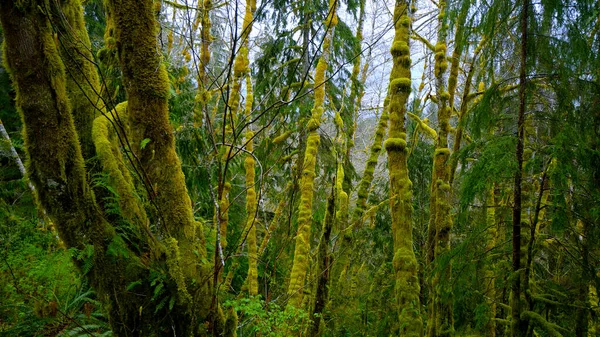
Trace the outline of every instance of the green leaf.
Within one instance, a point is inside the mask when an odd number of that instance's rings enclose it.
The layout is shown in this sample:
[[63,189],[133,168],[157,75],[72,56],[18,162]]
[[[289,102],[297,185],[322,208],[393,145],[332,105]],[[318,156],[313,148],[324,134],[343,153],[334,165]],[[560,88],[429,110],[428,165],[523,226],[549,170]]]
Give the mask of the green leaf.
[[140,144],[140,148],[143,149],[145,148],[147,144],[152,140],[148,138],[146,138],[142,140]]

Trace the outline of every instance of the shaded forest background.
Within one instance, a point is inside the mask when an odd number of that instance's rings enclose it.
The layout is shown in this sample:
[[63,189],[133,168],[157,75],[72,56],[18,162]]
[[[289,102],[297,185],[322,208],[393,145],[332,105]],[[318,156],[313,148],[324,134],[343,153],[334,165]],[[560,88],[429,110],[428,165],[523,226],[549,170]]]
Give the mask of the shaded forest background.
[[589,0],[496,1],[462,0],[442,1],[290,0],[262,1],[5,0],[0,5],[3,52],[0,81],[0,335],[11,336],[584,336],[600,336],[600,34],[600,2]]

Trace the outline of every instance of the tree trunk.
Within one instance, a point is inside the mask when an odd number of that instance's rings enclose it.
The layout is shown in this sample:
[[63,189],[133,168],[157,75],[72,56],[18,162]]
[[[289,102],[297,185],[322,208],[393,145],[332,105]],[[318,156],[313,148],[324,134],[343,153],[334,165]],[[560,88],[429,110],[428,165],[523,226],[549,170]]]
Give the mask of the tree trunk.
[[300,308],[302,304],[304,285],[309,262],[310,237],[312,221],[313,188],[315,175],[316,159],[320,136],[317,130],[321,124],[325,94],[325,73],[327,69],[333,34],[333,30],[338,21],[336,11],[339,0],[330,0],[329,6],[330,10],[326,22],[327,31],[323,47],[323,53],[318,62],[315,74],[315,99],[311,117],[308,122],[307,128],[309,133],[304,158],[303,172],[300,187],[301,196],[298,219],[298,232],[296,239],[295,251],[288,290],[288,305]]
[[517,128],[517,138],[516,155],[517,169],[515,173],[513,199],[514,201],[512,219],[512,242],[513,246],[512,251],[512,270],[513,272],[511,290],[511,329],[513,337],[521,337],[526,333],[527,327],[527,322],[521,319],[521,283],[522,279],[520,274],[521,264],[521,223],[522,197],[521,193],[522,185],[523,156],[525,125],[526,94],[527,74],[527,35],[528,18],[529,0],[523,0],[522,4],[521,23],[521,53],[520,68],[519,91],[519,106]]
[[395,36],[392,44],[391,51],[393,62],[388,92],[390,125],[388,139],[383,143],[388,155],[388,164],[390,180],[390,207],[392,218],[392,227],[394,247],[393,263],[396,283],[396,300],[398,307],[398,327],[400,336],[423,336],[423,328],[420,313],[418,270],[418,264],[413,250],[412,227],[412,183],[409,179],[407,163],[407,139],[405,126],[406,114],[406,106],[411,89],[410,54],[409,39],[411,20],[408,14],[408,1],[397,1],[394,12]]

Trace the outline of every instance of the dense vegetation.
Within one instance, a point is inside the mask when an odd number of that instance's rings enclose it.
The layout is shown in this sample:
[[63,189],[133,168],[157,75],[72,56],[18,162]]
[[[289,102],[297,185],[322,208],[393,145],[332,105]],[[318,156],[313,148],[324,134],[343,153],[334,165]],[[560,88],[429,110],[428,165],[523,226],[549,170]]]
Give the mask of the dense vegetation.
[[501,336],[600,336],[600,2],[590,0],[490,1],[245,0],[217,2],[210,0],[1,0],[0,7],[3,52],[0,77],[0,336]]

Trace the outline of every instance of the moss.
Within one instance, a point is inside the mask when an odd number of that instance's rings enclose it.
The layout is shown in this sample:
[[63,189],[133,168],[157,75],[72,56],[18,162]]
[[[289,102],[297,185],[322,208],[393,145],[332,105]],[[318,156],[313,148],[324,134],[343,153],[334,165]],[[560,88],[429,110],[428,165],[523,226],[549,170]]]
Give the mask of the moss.
[[[145,179],[151,182],[152,189],[150,196],[156,204],[160,205],[161,230],[164,235],[168,234],[178,241],[182,256],[181,267],[186,277],[198,278],[196,247],[196,240],[202,237],[203,231],[196,232],[196,225],[180,162],[175,149],[174,133],[169,121],[168,101],[169,93],[169,82],[167,72],[161,57],[156,51],[158,47],[157,35],[158,29],[152,1],[109,0],[105,2],[110,16],[112,35],[115,39],[126,91],[129,99],[127,109],[129,115],[130,139],[145,174]],[[153,140],[142,150],[139,145],[144,138]]]
[[448,148],[437,148],[436,150],[435,148],[434,155],[435,157],[440,156],[450,156],[450,149]]
[[[298,233],[296,237],[296,242],[294,256],[288,289],[289,298],[288,305],[298,308],[300,308],[303,302],[303,293],[304,283],[308,267],[308,255],[310,247],[308,240],[310,236],[312,217],[313,192],[317,151],[320,141],[320,137],[316,130],[318,129],[323,112],[323,108],[325,92],[324,80],[327,67],[327,59],[330,53],[333,30],[329,29],[326,35],[323,45],[323,53],[319,59],[315,72],[315,97],[312,112],[312,116],[307,124],[307,128],[309,132],[304,158],[304,169],[300,184],[300,202],[298,214]],[[331,26],[337,24],[336,7],[336,0],[330,0],[330,7],[331,9],[329,18]]]
[[404,27],[407,28],[410,26],[411,22],[411,21],[410,17],[405,15],[406,16],[401,17],[400,21],[399,19],[399,24]]
[[435,53],[443,53],[445,55],[447,48],[445,43],[437,43],[435,46]]
[[[246,205],[247,219],[246,224],[248,259],[248,271],[246,283],[248,288],[249,295],[254,296],[258,294],[257,244],[256,225],[257,220],[255,216],[258,204],[256,196],[255,185],[255,160],[252,154],[253,150],[253,143],[252,139],[254,134],[250,129],[246,133],[246,149],[249,153],[247,154],[244,162],[246,177]],[[248,76],[247,78],[246,89],[247,89],[246,100],[246,113],[248,119],[251,115],[253,99],[252,90],[252,84]],[[251,2],[247,2],[247,7],[252,6]]]
[[[390,122],[389,138],[383,143],[388,155],[388,167],[390,179],[390,210],[392,217],[392,228],[394,248],[395,252],[393,262],[394,270],[396,307],[398,308],[398,334],[404,336],[422,336],[423,326],[419,311],[419,285],[416,267],[416,259],[412,250],[412,192],[408,177],[405,122],[406,114],[406,106],[411,84],[410,57],[408,54],[400,57],[394,57],[390,79],[390,89],[388,93]],[[407,15],[408,7],[406,2],[396,2],[393,19],[400,23],[395,25],[395,35],[393,44],[400,45],[404,43],[408,46],[410,19]]]
[[[117,136],[113,127],[114,119],[102,116],[94,120],[92,132],[92,136],[95,147],[95,151],[102,166],[102,171],[108,174],[111,185],[114,190],[119,197],[118,201],[122,213],[124,217],[141,228],[148,228],[149,223],[145,211],[139,202],[139,196],[136,194],[132,176],[124,162],[120,150],[120,145],[116,138]],[[127,102],[118,105],[115,109],[115,118],[122,121],[127,119],[126,112]]]
[[[320,117],[318,119],[314,117],[308,120],[307,127],[308,131],[314,131],[318,129],[321,123],[320,118]],[[322,114],[322,107],[315,112],[315,114],[320,116]]]
[[80,2],[76,0],[67,0],[60,2],[63,17],[56,18],[61,55],[68,74],[66,84],[67,93],[71,103],[73,117],[84,159],[91,159],[95,154],[92,138],[92,126],[94,118],[100,114],[99,109],[95,105],[100,105],[100,88],[97,71],[92,61],[91,44],[85,25],[82,8]]
[[411,79],[409,78],[398,78],[391,80],[390,85],[391,90],[392,90],[399,93],[407,93],[411,91]]
[[405,56],[410,54],[410,49],[408,45],[405,41],[395,41],[397,42],[393,42],[391,49],[391,54],[396,57],[399,56]]
[[384,143],[384,147],[388,152],[393,151],[403,151],[406,149],[407,143],[405,139],[397,138],[388,138]]
[[221,245],[224,250],[227,246],[227,231],[229,219],[229,205],[230,207],[229,199],[229,195],[231,188],[231,183],[227,181],[223,184],[223,188],[222,195],[219,207],[220,213],[220,217],[219,221],[220,225],[220,233]]
[[166,248],[167,258],[166,262],[169,269],[170,276],[175,282],[178,288],[179,300],[183,302],[191,302],[192,300],[191,296],[187,290],[186,280],[181,266],[181,256],[179,250],[179,246],[177,240],[174,238],[169,238],[165,240]]
[[289,136],[294,132],[291,130],[287,130],[289,131],[286,131],[281,134],[273,139],[273,143],[275,144],[279,144],[282,143],[289,138]]
[[329,5],[329,13],[324,23],[328,28],[329,29],[331,29],[338,24],[337,10],[338,2],[334,0],[330,0]]

